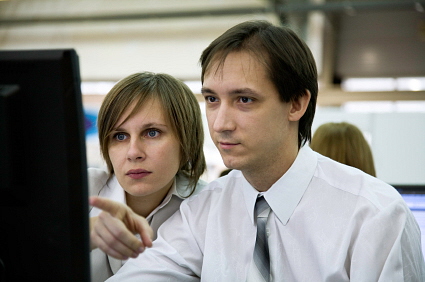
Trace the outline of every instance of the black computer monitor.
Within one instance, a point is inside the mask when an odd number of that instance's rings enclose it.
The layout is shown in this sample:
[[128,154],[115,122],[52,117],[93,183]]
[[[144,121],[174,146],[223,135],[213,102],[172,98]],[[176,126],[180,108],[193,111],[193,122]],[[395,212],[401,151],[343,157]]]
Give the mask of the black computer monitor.
[[61,50],[0,50],[0,250],[0,281],[90,281],[90,260],[89,255],[87,163],[86,158],[84,120],[81,92],[78,56],[73,48]]

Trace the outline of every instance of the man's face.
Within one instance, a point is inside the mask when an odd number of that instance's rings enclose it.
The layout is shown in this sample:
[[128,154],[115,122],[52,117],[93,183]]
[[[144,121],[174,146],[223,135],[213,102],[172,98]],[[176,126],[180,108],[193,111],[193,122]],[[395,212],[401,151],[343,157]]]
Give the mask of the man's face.
[[292,163],[295,149],[295,156],[298,149],[297,138],[298,123],[289,121],[289,114],[291,110],[291,103],[281,102],[277,89],[267,76],[264,66],[260,63],[247,52],[233,52],[228,55],[222,67],[217,72],[217,64],[213,64],[205,73],[202,93],[206,101],[206,112],[210,134],[222,157],[225,165],[230,168],[242,170],[246,176],[251,173],[260,173],[264,171],[273,171],[280,170],[284,167],[288,168],[288,162]]

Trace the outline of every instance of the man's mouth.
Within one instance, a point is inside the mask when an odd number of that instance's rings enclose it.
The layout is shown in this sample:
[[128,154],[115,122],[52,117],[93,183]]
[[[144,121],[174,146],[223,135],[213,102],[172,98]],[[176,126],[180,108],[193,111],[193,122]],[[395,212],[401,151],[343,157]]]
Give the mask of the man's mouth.
[[218,142],[219,146],[219,148],[224,149],[222,150],[227,150],[231,149],[240,144],[240,143],[223,142]]

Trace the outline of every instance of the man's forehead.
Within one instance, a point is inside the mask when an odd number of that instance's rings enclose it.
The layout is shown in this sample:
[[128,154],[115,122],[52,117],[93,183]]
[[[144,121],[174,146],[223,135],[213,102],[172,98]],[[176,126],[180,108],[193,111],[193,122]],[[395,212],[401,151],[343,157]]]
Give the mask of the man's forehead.
[[233,65],[237,60],[240,65],[246,66],[252,64],[258,65],[257,64],[262,62],[260,58],[255,53],[245,50],[241,51],[233,51],[225,54],[223,53],[219,53],[214,56],[206,67],[205,66],[204,76],[212,74],[217,75],[222,70],[225,65],[229,65],[228,64],[230,60]]
[[204,96],[213,95],[220,95],[224,94],[232,96],[237,96],[264,97],[271,93],[278,95],[278,90],[267,74],[264,66],[252,58],[250,62],[248,57],[243,56],[234,58],[217,69],[217,64],[210,72],[206,74],[204,78],[201,92]]
[[222,56],[216,57],[209,63],[208,67],[206,67],[204,75],[204,80],[208,77],[214,77],[214,79],[223,79],[232,74],[236,71],[241,71],[247,75],[252,74],[253,71],[258,75],[266,74],[266,67],[255,55],[250,52],[246,51],[231,52],[224,57]]

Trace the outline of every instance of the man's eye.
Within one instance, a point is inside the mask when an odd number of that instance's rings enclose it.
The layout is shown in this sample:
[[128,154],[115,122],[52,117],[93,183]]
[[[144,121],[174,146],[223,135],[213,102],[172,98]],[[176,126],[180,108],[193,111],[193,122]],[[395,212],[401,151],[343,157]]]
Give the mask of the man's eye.
[[207,102],[208,102],[212,103],[217,101],[217,98],[212,96],[206,96],[205,98]]
[[152,138],[156,137],[161,133],[157,130],[152,129],[147,132],[148,137],[152,137]]
[[119,141],[122,141],[126,139],[126,135],[122,133],[118,133],[114,135],[114,138]]
[[240,100],[242,103],[248,103],[254,101],[250,98],[246,97],[241,97]]

